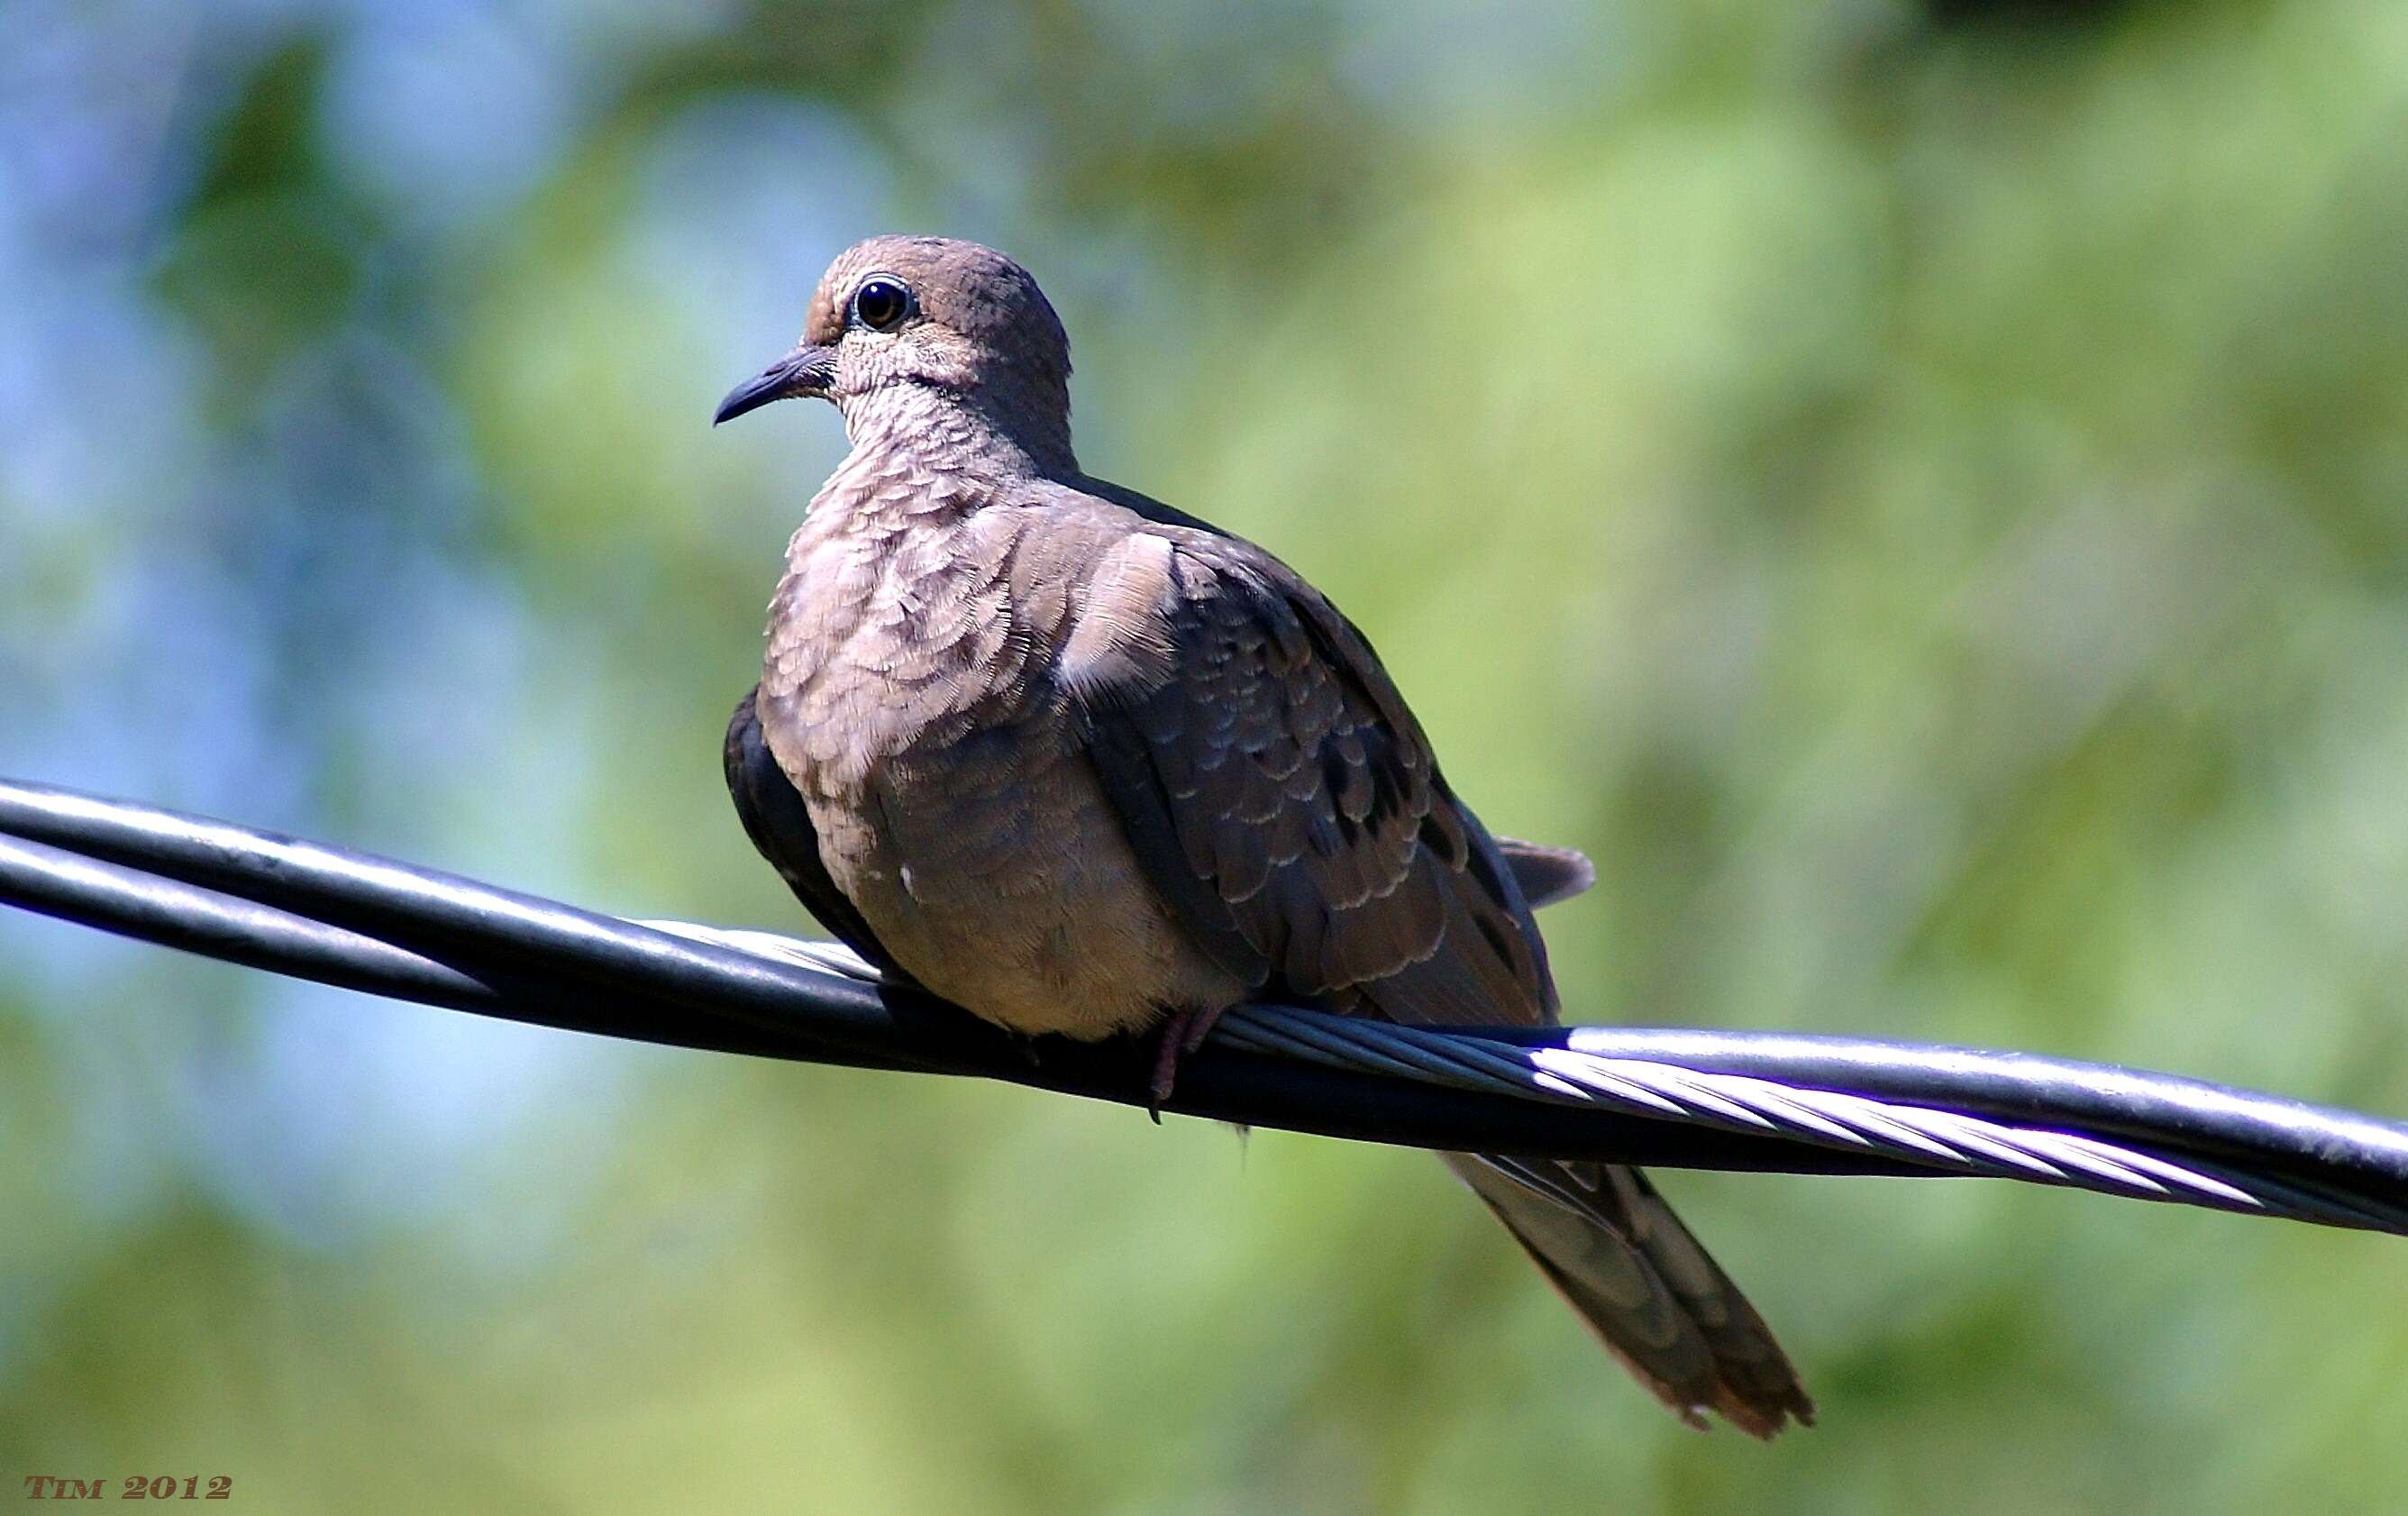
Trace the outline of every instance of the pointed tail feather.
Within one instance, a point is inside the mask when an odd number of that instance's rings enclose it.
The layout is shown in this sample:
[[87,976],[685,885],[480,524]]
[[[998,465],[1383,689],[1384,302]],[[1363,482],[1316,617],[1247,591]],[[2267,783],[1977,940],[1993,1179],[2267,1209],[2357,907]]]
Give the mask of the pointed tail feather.
[[1565,1298],[1637,1379],[1691,1424],[1703,1428],[1710,1409],[1756,1437],[1770,1438],[1792,1420],[1812,1425],[1814,1409],[1788,1361],[1756,1310],[1638,1170],[1619,1166],[1539,1162],[1452,1153],[1441,1155],[1455,1173],[1489,1206]]
[[1573,897],[1594,886],[1597,877],[1595,866],[1585,855],[1574,849],[1544,845],[1504,836],[1493,838],[1529,906],[1534,911]]

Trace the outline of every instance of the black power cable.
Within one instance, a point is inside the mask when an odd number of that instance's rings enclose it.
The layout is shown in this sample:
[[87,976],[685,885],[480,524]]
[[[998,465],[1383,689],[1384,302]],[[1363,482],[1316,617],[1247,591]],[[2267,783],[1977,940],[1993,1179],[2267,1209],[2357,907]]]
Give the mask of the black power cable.
[[[1422,1147],[1767,1172],[1997,1177],[2408,1235],[2408,1126],[2163,1074],[2011,1053],[1782,1034],[1592,1027],[1455,1030],[1408,1028],[1287,1008],[1250,1005],[1233,1012],[1182,1069],[1168,1112]],[[596,1034],[723,1051],[886,1069],[976,1076],[1143,1106],[1151,1060],[1143,1048],[1013,1037],[929,997],[883,984],[841,949],[755,933],[624,920],[345,850],[59,788],[0,779],[0,902],[238,964],[390,997]]]

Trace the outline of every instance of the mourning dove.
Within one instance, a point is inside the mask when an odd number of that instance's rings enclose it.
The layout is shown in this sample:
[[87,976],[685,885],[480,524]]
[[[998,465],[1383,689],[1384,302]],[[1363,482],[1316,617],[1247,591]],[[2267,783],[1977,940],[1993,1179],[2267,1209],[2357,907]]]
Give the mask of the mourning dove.
[[[1531,899],[1577,891],[1590,877],[1579,854],[1494,839],[1442,778],[1424,733],[1362,633],[1297,574],[1263,549],[1145,496],[1081,473],[1070,445],[1068,337],[1054,310],[1022,266],[984,246],[947,239],[882,236],[843,251],[816,288],[799,347],[726,396],[719,422],[786,397],[824,397],[841,410],[851,451],[812,500],[772,602],[761,681],[738,709],[724,748],[729,783],[752,840],[818,918],[888,973],[1021,1034],[1159,1037],[1158,1088],[1219,1012],[1250,995],[1421,1024],[1545,1023],[1559,1010]],[[1647,1387],[1695,1425],[1710,1409],[1759,1437],[1813,1419],[1813,1405],[1759,1315],[1635,1168],[1443,1153],[1602,1340]]]

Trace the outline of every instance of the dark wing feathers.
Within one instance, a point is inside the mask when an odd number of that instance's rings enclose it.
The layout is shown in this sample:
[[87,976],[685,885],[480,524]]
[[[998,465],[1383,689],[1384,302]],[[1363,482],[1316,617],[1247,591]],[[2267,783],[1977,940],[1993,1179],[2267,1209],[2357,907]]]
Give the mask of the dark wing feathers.
[[[1536,1022],[1554,1018],[1555,995],[1524,884],[1545,900],[1576,894],[1595,878],[1584,858],[1564,850],[1499,846],[1444,784],[1426,737],[1360,632],[1277,561],[1239,540],[1168,525],[1148,604],[1128,604],[1140,552],[1116,558],[1110,651],[1064,672],[1098,773],[1148,876],[1194,938],[1249,984],[1275,994],[1417,1023]],[[1495,1211],[1577,1311],[1656,1394],[1696,1423],[1711,1407],[1758,1437],[1813,1412],[1784,1357],[1751,1307],[1634,1169],[1449,1154],[1446,1160]]]
[[1152,880],[1197,939],[1245,982],[1293,997],[1354,1004],[1366,998],[1398,1021],[1538,1021],[1554,1014],[1554,994],[1530,911],[1503,853],[1443,784],[1426,737],[1358,630],[1276,560],[1235,539],[1173,528],[1146,625],[1123,640],[1153,651],[1119,659],[1112,678],[1068,680],[1101,779]]
[[1091,720],[1087,735],[1090,754],[1111,794],[1137,855],[1150,864],[1148,875],[1178,918],[1214,960],[1251,987],[1260,989],[1269,978],[1270,964],[1253,946],[1215,890],[1208,870],[1184,861],[1181,866],[1151,865],[1153,860],[1183,859],[1186,842],[1175,820],[1184,801],[1172,788],[1175,780],[1152,760],[1153,742],[1130,712],[1116,712],[1113,719]]
[[733,713],[724,739],[724,763],[727,784],[749,837],[814,917],[863,957],[893,978],[908,983],[910,979],[884,951],[860,913],[835,884],[819,852],[816,832],[801,796],[765,744],[756,711],[757,689],[748,693]]

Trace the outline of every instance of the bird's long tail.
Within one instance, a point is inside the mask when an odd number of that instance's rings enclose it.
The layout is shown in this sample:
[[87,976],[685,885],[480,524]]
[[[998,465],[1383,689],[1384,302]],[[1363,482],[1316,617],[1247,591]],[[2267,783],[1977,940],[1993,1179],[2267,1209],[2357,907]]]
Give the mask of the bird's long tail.
[[1790,1363],[1756,1310],[1637,1168],[1597,1164],[1534,1161],[1450,1153],[1440,1155],[1509,1229],[1549,1280],[1631,1373],[1689,1423],[1703,1428],[1709,1409],[1757,1437],[1770,1438],[1792,1420],[1812,1425],[1814,1409]]

